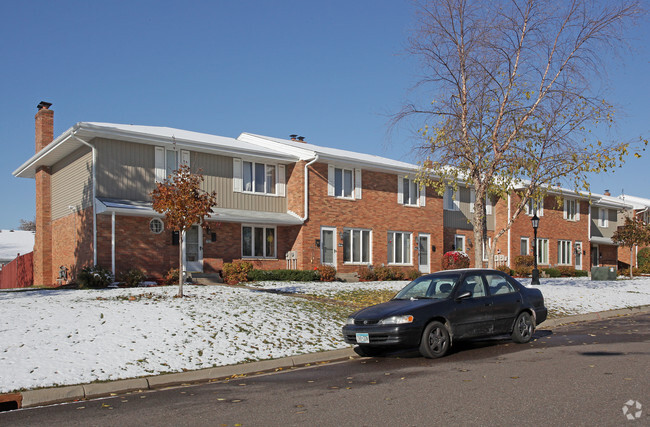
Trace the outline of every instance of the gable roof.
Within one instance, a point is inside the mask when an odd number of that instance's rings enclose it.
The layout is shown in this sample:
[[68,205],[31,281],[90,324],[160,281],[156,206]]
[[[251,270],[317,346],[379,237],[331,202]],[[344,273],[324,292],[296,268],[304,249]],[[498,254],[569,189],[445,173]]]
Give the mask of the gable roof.
[[33,251],[34,243],[34,232],[21,230],[0,230],[0,261],[9,261],[15,259],[18,253],[25,254]]
[[641,210],[650,208],[650,199],[635,196],[623,195],[619,195],[617,198],[630,205],[636,210]]

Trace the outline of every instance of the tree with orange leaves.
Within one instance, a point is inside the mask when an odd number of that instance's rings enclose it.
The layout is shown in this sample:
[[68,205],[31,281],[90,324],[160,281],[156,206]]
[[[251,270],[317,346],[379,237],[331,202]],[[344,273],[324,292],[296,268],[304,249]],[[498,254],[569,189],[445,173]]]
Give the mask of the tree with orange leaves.
[[153,208],[156,212],[164,214],[167,227],[179,233],[179,297],[183,296],[184,267],[182,249],[185,232],[195,224],[203,225],[205,217],[209,216],[212,209],[216,204],[216,192],[205,192],[200,188],[204,178],[201,173],[192,173],[189,166],[181,165],[166,181],[157,183],[156,187],[152,192]]

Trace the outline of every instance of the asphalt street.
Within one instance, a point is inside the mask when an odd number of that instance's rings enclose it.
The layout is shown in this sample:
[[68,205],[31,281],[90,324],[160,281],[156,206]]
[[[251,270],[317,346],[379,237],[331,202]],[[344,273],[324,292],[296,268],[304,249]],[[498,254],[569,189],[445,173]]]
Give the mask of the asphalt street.
[[101,399],[0,413],[0,425],[73,425],[96,426],[135,425],[286,426],[290,425],[355,426],[397,425],[401,426],[542,424],[549,425],[650,425],[650,312],[604,320],[573,324],[535,331],[534,342],[518,345],[505,338],[476,341],[457,345],[449,356],[434,360],[425,359],[413,352],[396,353],[376,358],[360,358],[261,375],[234,378],[212,383],[133,393]]

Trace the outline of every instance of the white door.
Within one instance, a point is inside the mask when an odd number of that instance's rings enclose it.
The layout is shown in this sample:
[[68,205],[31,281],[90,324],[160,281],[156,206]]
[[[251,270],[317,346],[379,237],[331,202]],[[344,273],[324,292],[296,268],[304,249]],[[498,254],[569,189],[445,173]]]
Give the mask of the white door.
[[575,245],[575,269],[578,270],[582,270],[582,242],[576,240]]
[[430,241],[429,235],[425,234],[419,234],[418,237],[418,268],[420,272],[425,273],[430,273],[429,246],[430,248],[429,239]]
[[195,225],[186,231],[183,243],[184,251],[184,262],[186,271],[191,272],[202,272],[203,270],[202,232],[202,227]]
[[321,227],[321,242],[320,246],[321,250],[321,264],[328,265],[336,267],[336,228],[326,227]]

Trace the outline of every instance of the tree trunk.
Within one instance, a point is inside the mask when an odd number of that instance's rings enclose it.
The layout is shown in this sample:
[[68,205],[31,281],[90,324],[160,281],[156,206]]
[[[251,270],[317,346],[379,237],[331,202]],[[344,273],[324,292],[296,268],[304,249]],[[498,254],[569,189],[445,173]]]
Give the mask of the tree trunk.
[[633,264],[634,266],[633,260],[634,256],[633,255],[634,247],[633,244],[630,248],[630,268],[629,272],[631,280],[633,277]]
[[184,268],[183,267],[183,241],[184,231],[179,229],[179,282],[178,297],[183,297]]

